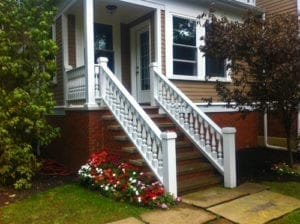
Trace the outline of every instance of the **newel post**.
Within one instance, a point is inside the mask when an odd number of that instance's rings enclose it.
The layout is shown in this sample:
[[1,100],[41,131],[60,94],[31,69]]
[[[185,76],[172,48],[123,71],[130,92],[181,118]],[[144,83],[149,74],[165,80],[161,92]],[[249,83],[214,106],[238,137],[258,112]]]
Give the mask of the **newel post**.
[[223,135],[223,140],[224,160],[224,186],[229,188],[233,188],[237,186],[236,162],[235,136],[236,130],[235,128],[227,127],[222,129]]
[[155,73],[155,70],[158,69],[158,64],[155,62],[154,62],[149,65],[150,71],[150,88],[151,106],[157,106],[157,102],[156,101],[158,94],[158,86],[157,77]]
[[161,135],[162,140],[163,160],[163,184],[167,192],[169,192],[175,196],[176,198],[177,196],[177,181],[176,160],[176,138],[177,136],[175,132],[163,132]]
[[106,96],[106,77],[105,77],[103,69],[104,67],[107,68],[108,60],[108,58],[104,57],[99,57],[98,59],[97,57],[97,62],[100,66],[99,80],[100,90],[100,96],[103,100]]

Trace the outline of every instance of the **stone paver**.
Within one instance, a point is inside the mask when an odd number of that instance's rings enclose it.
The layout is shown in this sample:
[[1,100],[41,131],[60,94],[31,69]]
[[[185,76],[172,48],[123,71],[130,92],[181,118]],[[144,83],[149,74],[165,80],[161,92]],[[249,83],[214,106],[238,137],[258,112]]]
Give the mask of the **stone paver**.
[[242,196],[248,195],[248,192],[238,191],[234,189],[228,189],[221,187],[214,187],[206,190],[204,190],[188,194],[183,196],[182,199],[183,202],[189,204],[203,208],[206,208],[235,199]]
[[296,209],[300,208],[300,200],[290,197],[269,191],[264,191],[247,196],[225,203],[209,208],[208,210],[214,213],[222,216],[232,221],[242,224],[260,224],[265,223],[273,219],[278,218]]
[[114,222],[108,223],[106,224],[144,224],[143,222],[139,220],[132,217],[125,219]]
[[248,183],[245,183],[241,185],[234,189],[241,192],[242,192],[246,194],[252,194],[256,193],[269,189],[269,187],[265,185],[254,183],[246,182]]
[[216,218],[217,217],[210,213],[198,208],[188,207],[179,207],[181,208],[176,208],[166,211],[156,211],[145,213],[141,216],[142,220],[147,223],[152,224],[198,224],[205,223]]

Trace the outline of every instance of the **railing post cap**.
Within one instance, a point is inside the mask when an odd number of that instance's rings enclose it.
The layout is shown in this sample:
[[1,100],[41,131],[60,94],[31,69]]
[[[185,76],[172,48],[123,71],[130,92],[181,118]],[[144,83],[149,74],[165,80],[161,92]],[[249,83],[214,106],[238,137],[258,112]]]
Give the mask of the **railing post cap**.
[[176,132],[162,132],[161,134],[161,138],[164,139],[176,139],[177,137],[177,136]]
[[158,67],[158,63],[157,62],[154,62],[150,63],[149,67]]
[[107,57],[99,57],[98,56],[97,61],[98,64],[105,63],[107,64],[109,60],[108,59]]
[[232,127],[226,127],[222,128],[223,135],[224,134],[235,134],[236,132],[236,128]]

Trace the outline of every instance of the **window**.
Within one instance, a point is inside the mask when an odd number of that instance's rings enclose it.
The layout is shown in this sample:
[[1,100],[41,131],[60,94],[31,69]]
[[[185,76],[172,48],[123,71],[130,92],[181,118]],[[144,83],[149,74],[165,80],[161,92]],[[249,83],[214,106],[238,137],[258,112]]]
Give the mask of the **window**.
[[113,37],[112,26],[103,24],[95,23],[94,26],[94,32],[95,38],[94,36],[95,45],[94,43],[95,49],[95,64],[98,57],[107,57],[109,61],[108,63],[108,67],[114,72],[114,60],[113,41]]
[[194,20],[177,17],[174,16],[173,19],[173,74],[176,75],[193,76],[197,76],[197,60],[198,54],[197,56],[196,33],[196,21]]
[[[209,78],[225,78],[226,76],[226,61],[223,57],[223,59],[207,55],[205,59],[206,59],[205,69],[206,71],[206,77]],[[205,26],[205,30],[206,36],[210,33],[208,32],[212,32],[213,27],[210,23],[206,23]]]

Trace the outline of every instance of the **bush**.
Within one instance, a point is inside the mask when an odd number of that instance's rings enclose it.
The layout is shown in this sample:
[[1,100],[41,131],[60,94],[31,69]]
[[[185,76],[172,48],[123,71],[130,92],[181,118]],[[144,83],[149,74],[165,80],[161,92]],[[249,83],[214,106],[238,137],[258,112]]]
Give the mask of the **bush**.
[[166,209],[180,201],[180,199],[173,197],[170,193],[166,193],[163,187],[158,181],[151,184],[146,184],[146,177],[139,169],[127,163],[121,162],[115,157],[111,156],[105,150],[97,153],[92,154],[86,164],[82,166],[78,172],[79,174],[81,183],[86,186],[94,190],[99,190],[101,194],[119,201],[124,201],[143,206],[154,208],[156,207]]
[[1,177],[0,182],[1,185],[9,185],[13,184],[16,189],[27,189],[31,188],[31,180],[35,173],[39,167],[39,165],[36,160],[35,156],[31,153],[31,146],[25,144],[20,146],[15,144],[9,144],[6,148],[0,155],[0,164],[2,164],[0,167],[0,173]]

